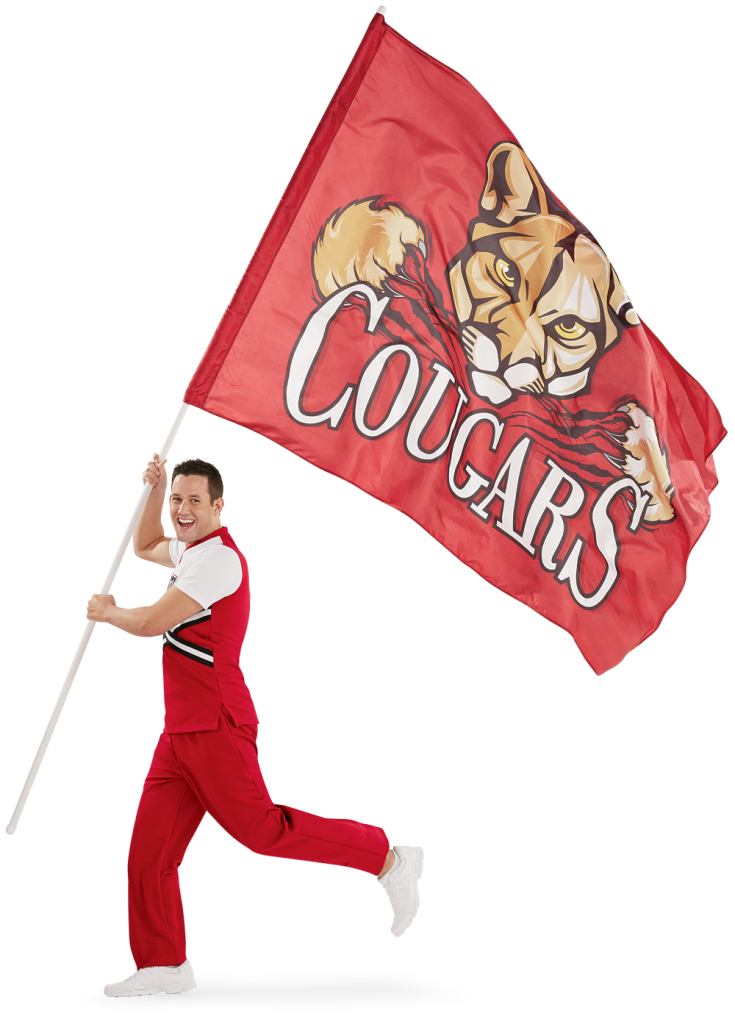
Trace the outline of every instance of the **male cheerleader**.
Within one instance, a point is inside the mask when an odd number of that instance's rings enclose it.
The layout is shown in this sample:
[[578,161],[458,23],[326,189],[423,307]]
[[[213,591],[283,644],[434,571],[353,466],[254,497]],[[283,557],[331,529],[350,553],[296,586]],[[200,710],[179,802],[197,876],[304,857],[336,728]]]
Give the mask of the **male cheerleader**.
[[423,850],[399,845],[391,850],[383,829],[345,819],[328,819],[271,801],[259,769],[256,743],[258,719],[238,662],[250,612],[247,562],[219,519],[224,504],[222,479],[214,465],[194,459],[175,466],[169,503],[175,539],[164,536],[162,512],[166,491],[166,470],[155,454],[142,478],[153,487],[133,535],[135,555],[174,570],[165,595],[151,607],[119,609],[111,595],[94,595],[88,605],[87,618],[113,625],[136,636],[163,635],[165,723],[145,783],[134,826],[128,863],[130,944],[138,971],[126,980],[104,987],[107,996],[137,996],[188,991],[196,987],[191,964],[186,957],[184,921],[177,871],[189,843],[206,811],[239,842],[261,854],[348,866],[376,875],[388,893],[394,913],[392,933],[399,937],[413,921],[419,906],[417,883],[422,874]]

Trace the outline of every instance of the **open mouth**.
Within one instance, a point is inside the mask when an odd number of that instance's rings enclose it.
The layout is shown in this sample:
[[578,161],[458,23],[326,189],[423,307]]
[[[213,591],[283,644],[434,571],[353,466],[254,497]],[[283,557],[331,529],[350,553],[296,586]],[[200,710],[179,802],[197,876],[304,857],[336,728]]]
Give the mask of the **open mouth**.
[[194,519],[186,519],[178,518],[177,520],[179,527],[182,531],[186,531],[194,525]]

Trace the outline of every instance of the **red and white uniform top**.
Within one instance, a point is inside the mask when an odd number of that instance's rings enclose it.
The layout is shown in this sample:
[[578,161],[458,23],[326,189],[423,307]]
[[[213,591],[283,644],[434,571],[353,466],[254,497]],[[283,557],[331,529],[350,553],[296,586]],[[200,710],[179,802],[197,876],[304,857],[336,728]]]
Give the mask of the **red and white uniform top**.
[[223,704],[237,726],[244,723],[257,724],[258,719],[239,664],[241,649],[249,618],[250,601],[247,563],[224,526],[189,546],[175,539],[170,542],[170,556],[176,567],[169,583],[197,601],[203,608],[164,634],[163,665],[165,709],[164,731],[168,733],[216,730]]

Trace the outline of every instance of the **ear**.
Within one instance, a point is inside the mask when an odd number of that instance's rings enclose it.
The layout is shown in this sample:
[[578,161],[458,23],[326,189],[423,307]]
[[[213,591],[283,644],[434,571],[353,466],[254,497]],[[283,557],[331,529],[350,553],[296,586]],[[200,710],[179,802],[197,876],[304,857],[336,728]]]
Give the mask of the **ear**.
[[518,220],[540,214],[548,214],[547,195],[537,172],[522,150],[514,143],[501,143],[492,150],[487,160],[487,181],[480,203],[480,220],[500,226],[507,226]]
[[215,509],[216,514],[220,514],[224,506],[224,498],[217,498],[213,504]]
[[640,324],[640,320],[632,305],[630,298],[621,283],[614,269],[611,266],[611,280],[608,304],[615,312],[619,320],[623,326]]

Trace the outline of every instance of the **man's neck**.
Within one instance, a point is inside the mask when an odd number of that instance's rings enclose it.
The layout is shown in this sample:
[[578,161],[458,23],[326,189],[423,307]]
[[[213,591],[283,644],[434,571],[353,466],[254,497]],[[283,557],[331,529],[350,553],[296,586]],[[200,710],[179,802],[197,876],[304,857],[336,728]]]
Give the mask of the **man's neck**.
[[191,542],[185,544],[186,550],[190,547],[195,546],[206,541],[216,535],[220,530],[225,528],[221,525],[216,526],[212,531],[203,537]]

